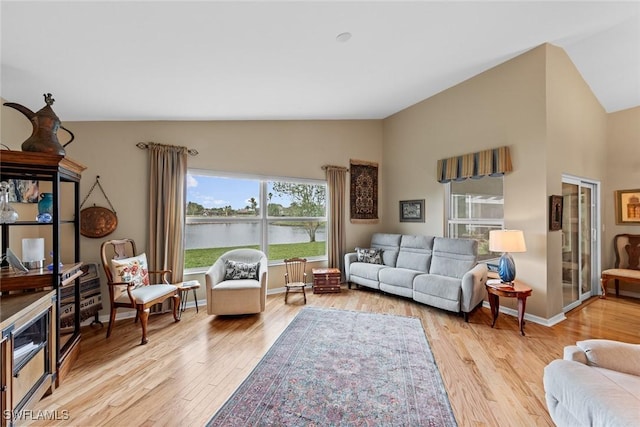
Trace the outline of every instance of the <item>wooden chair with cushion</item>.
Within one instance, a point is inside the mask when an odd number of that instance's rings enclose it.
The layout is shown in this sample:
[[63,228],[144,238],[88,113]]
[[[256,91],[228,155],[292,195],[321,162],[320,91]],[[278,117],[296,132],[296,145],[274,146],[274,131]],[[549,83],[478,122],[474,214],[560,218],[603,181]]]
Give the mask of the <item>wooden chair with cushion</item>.
[[634,234],[619,234],[614,237],[615,264],[614,268],[604,270],[601,274],[601,285],[602,293],[601,298],[606,298],[606,285],[610,280],[614,280],[615,290],[616,296],[619,296],[619,285],[620,281],[636,284],[640,284],[640,235]]
[[[140,319],[142,330],[142,339],[141,344],[147,344],[147,324],[151,307],[168,299],[173,298],[173,316],[176,322],[180,321],[179,314],[180,298],[178,288],[167,281],[172,270],[153,271],[148,269],[145,253],[137,255],[135,243],[131,238],[105,241],[101,246],[101,258],[107,281],[111,305],[109,326],[107,332],[107,339],[111,334],[115,320],[117,308],[131,308],[136,310],[136,321]],[[150,277],[157,278],[158,284],[152,284]]]
[[306,294],[305,290],[306,282],[306,264],[307,260],[303,258],[291,258],[284,260],[286,270],[285,275],[285,303],[287,303],[288,296],[290,292],[301,292],[303,295],[305,305],[306,303]]

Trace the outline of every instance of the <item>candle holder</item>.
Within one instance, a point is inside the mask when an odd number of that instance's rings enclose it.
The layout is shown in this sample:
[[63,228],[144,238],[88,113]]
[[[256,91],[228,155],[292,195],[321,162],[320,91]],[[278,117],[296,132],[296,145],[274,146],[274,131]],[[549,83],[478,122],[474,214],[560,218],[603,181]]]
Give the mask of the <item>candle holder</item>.
[[44,238],[26,238],[22,240],[22,254],[23,264],[29,269],[40,269],[44,267]]

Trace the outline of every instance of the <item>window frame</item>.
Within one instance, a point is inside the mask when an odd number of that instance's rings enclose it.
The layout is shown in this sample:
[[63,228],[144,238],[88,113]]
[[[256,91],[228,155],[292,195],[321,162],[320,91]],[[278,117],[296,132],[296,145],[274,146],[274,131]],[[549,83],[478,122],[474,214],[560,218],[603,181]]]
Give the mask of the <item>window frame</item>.
[[[325,193],[328,193],[328,185],[326,180],[306,178],[283,177],[211,170],[196,168],[188,168],[187,175],[206,176],[234,179],[244,179],[257,181],[259,189],[259,214],[254,217],[211,217],[207,220],[212,223],[256,223],[261,225],[261,234],[259,238],[260,249],[269,257],[268,251],[269,243],[269,227],[271,222],[284,221],[296,222],[315,221],[324,222],[328,231],[328,224],[329,200],[325,197],[325,217],[293,217],[269,216],[268,207],[268,182],[283,182],[314,185],[321,185],[325,187]],[[325,254],[321,256],[306,257],[309,262],[328,261],[328,235],[326,235],[325,244]],[[186,275],[201,271],[204,267],[195,267],[183,270]],[[273,260],[269,259],[269,265],[278,265],[283,263],[282,259]],[[189,219],[185,214],[185,228],[189,223]],[[190,203],[185,196],[185,204]],[[186,232],[185,234],[185,252],[186,250]]]
[[[451,188],[453,181],[445,183],[445,204],[444,202],[446,216],[445,219],[445,226],[444,235],[448,237],[452,237],[452,228],[457,225],[487,226],[489,227],[496,226],[504,230],[504,209],[502,219],[492,218],[466,218],[468,219],[453,218],[452,211],[454,207],[452,201],[452,193]],[[499,260],[500,254],[490,252],[491,257],[479,258],[477,262],[493,262]],[[504,202],[504,176],[491,178],[500,178],[502,186],[502,196]],[[476,193],[464,193],[467,194],[478,194]],[[485,179],[485,177],[481,177],[480,179]]]

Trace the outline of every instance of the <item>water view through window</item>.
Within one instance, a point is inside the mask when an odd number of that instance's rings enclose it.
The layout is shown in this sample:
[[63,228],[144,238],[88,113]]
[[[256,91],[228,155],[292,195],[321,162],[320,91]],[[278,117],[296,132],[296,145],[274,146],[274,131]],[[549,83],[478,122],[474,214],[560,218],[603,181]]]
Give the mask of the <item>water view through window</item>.
[[193,172],[188,174],[185,241],[185,269],[208,267],[223,253],[233,248],[254,248],[263,250],[271,261],[277,261],[296,256],[311,259],[326,259],[326,183],[319,181],[268,180],[256,178],[232,177],[211,175],[203,171]]

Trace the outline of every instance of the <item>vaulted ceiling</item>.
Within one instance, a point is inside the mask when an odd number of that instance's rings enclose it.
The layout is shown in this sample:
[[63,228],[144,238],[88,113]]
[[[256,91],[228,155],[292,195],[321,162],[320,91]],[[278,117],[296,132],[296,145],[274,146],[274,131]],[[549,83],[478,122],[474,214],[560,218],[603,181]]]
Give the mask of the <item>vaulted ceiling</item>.
[[54,109],[63,121],[125,120],[381,119],[457,84],[481,72],[546,42],[563,47],[608,113],[640,105],[640,1],[535,2],[381,1],[258,1],[147,1],[129,2],[107,1],[3,1],[1,5],[1,76],[0,97],[36,109],[45,105],[41,94],[51,92],[56,100]]

